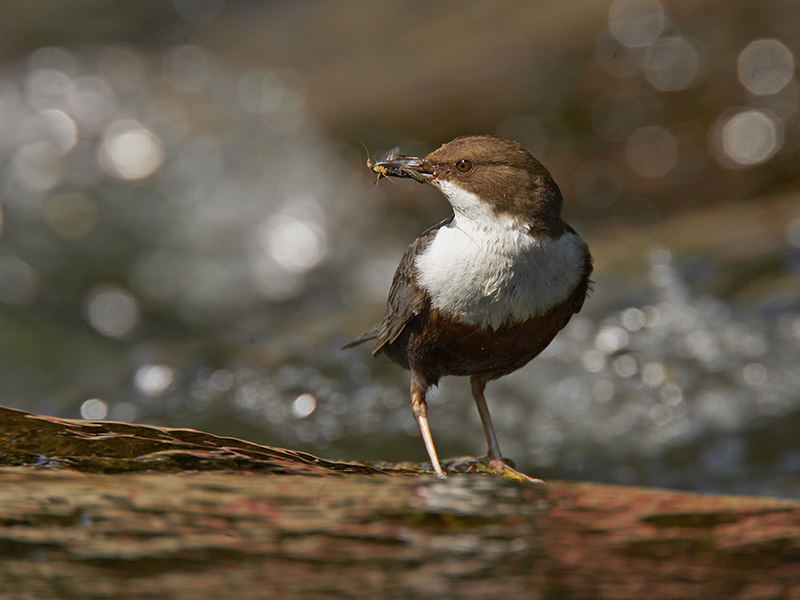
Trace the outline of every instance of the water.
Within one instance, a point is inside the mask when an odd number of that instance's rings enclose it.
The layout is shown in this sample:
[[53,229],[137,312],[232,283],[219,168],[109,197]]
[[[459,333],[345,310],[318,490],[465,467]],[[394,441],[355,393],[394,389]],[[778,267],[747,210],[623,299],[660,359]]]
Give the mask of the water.
[[[307,113],[301,75],[287,68],[235,69],[201,46],[180,45],[158,54],[111,46],[85,51],[46,47],[5,68],[0,77],[0,357],[3,381],[0,403],[50,415],[135,421],[199,428],[263,443],[301,448],[330,458],[424,460],[425,455],[407,404],[408,374],[383,358],[372,359],[366,346],[342,352],[339,347],[379,320],[390,278],[403,249],[438,208],[408,206],[408,198],[428,192],[410,182],[373,186],[357,144],[333,139]],[[607,256],[627,253],[625,235],[604,235],[606,213],[629,208],[640,220],[626,223],[631,233],[654,224],[663,211],[653,199],[623,196],[624,176],[613,162],[591,159],[577,165],[564,189],[574,189],[581,206],[568,206],[598,257],[596,293],[556,341],[533,364],[489,386],[487,395],[503,449],[525,471],[539,475],[708,490],[798,496],[800,404],[800,211],[795,210],[745,262],[734,238],[720,251],[705,254],[675,234],[675,245],[639,243],[640,254],[615,263]],[[629,167],[641,177],[683,176],[686,136],[641,122],[630,102],[647,114],[643,101],[615,93],[596,97],[591,114],[598,135],[623,140]],[[759,164],[778,153],[796,110],[759,108],[759,114],[741,111],[726,116],[696,146],[720,159]],[[483,453],[484,441],[466,381],[446,379],[429,400],[434,437],[442,455]],[[498,129],[553,157],[576,142],[574,129],[551,117],[520,116],[501,120]],[[670,56],[698,53],[691,43],[670,38],[649,59],[651,84],[661,93],[685,88],[702,75],[677,69]],[[786,47],[768,43],[755,47],[778,48],[780,61],[769,83],[757,82],[748,66],[754,49],[742,58],[747,85],[774,88],[785,79]],[[754,149],[740,144],[751,133],[764,143]]]

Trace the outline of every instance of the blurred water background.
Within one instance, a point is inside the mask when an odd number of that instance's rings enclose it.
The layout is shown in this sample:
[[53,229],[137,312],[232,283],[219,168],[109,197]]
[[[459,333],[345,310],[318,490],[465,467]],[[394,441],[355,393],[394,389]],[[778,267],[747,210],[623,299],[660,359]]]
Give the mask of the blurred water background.
[[[360,141],[377,154],[398,145],[404,153],[425,153],[459,134],[496,133],[522,141],[551,171],[564,192],[566,217],[589,242],[596,260],[595,294],[559,338],[530,366],[489,386],[487,394],[503,448],[526,471],[540,476],[800,497],[800,82],[800,3],[788,0],[650,0],[509,2],[277,2],[184,0],[113,3],[88,0],[5,3],[0,53],[0,403],[40,413],[191,427],[345,459],[425,460],[407,404],[408,374],[364,346],[344,352],[339,347],[380,319],[391,275],[408,241],[449,212],[437,192],[407,181],[373,183]],[[484,453],[483,436],[465,379],[446,379],[430,400],[433,435],[444,456]]]

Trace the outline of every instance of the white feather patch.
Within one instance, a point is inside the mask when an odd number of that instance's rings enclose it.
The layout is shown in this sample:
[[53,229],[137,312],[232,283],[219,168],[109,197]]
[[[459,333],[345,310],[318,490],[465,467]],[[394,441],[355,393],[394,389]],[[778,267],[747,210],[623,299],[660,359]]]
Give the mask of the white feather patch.
[[577,234],[566,233],[556,240],[549,237],[538,239],[529,234],[526,225],[508,215],[497,215],[474,195],[449,182],[443,181],[437,184],[453,206],[455,216],[452,222],[439,229],[431,243],[415,261],[418,283],[430,294],[433,308],[467,323],[495,329],[506,323],[523,321],[545,313],[568,297],[580,281],[585,253],[585,244]]

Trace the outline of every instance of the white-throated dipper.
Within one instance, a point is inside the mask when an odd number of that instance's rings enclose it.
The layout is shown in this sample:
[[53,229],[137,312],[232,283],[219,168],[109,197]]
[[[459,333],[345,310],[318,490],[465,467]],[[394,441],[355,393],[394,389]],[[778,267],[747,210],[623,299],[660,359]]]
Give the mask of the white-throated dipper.
[[501,453],[484,395],[487,382],[517,370],[539,354],[582,307],[591,283],[592,259],[584,241],[561,217],[562,195],[547,169],[517,142],[490,135],[457,137],[423,158],[394,155],[370,165],[379,175],[410,178],[437,187],[451,204],[454,215],[426,231],[412,242],[399,263],[389,292],[385,316],[378,328],[353,343],[376,339],[373,355],[382,353],[411,372],[411,407],[436,475],[444,477],[428,424],[426,391],[446,375],[470,376],[471,387],[488,443],[489,464],[493,471],[531,480],[508,465]]

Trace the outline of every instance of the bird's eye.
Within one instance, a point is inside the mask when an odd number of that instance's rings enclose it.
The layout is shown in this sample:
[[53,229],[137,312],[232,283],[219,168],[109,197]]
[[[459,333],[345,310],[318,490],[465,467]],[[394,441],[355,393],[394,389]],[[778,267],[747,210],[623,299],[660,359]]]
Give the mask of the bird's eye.
[[472,162],[466,159],[461,159],[456,162],[455,167],[458,172],[463,174],[469,172],[473,166]]

